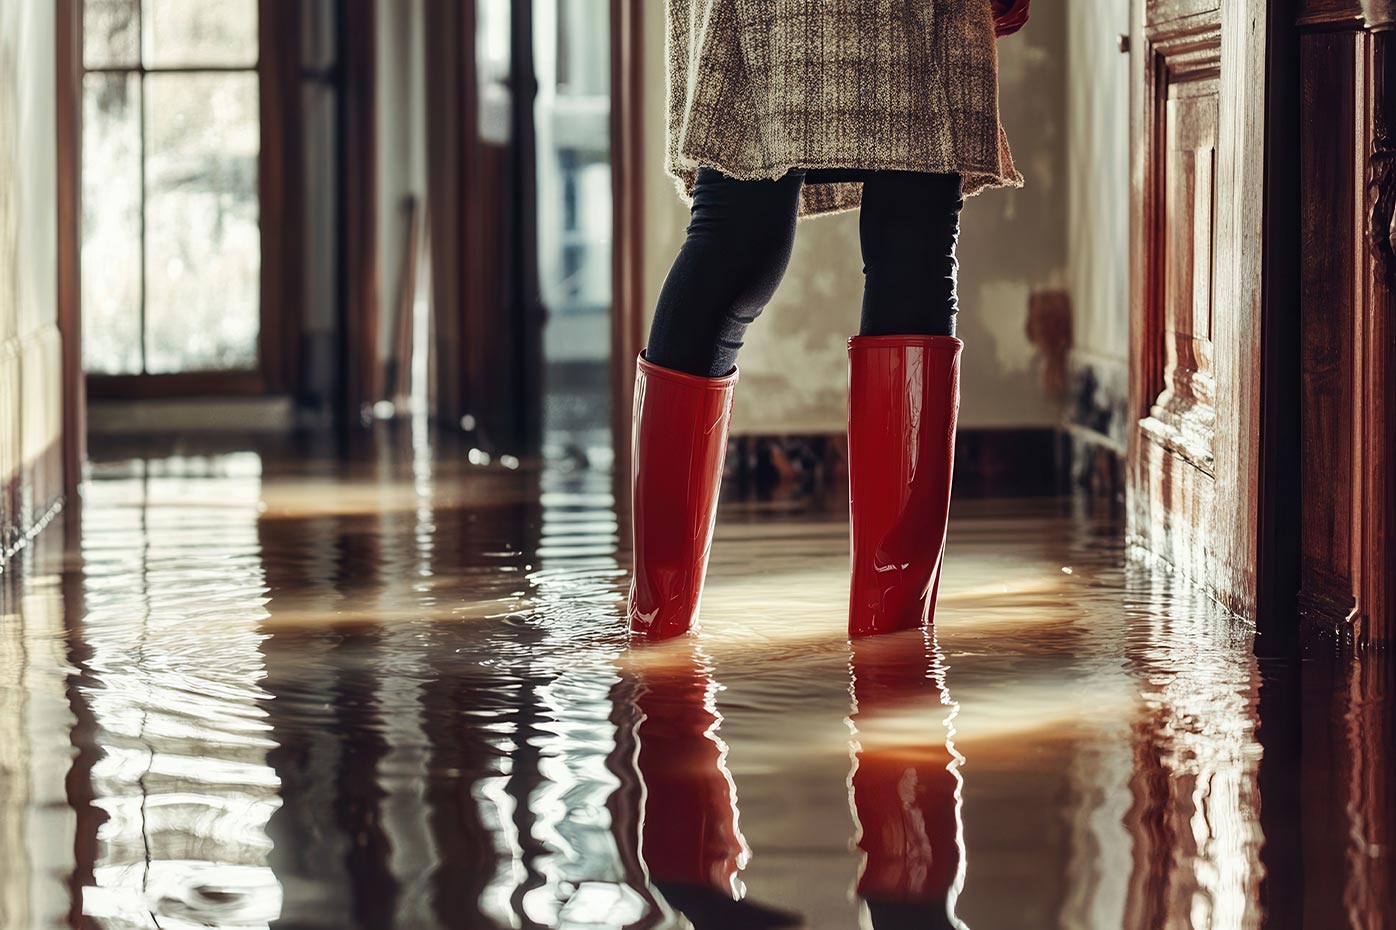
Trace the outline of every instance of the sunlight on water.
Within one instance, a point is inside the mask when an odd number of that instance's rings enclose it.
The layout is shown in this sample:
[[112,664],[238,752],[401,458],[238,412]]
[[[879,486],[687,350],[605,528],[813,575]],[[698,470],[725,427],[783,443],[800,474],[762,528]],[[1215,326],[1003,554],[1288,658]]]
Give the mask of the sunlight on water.
[[[1296,814],[1261,807],[1263,675],[1252,654],[1254,634],[1184,583],[1124,561],[1117,522],[1061,502],[958,502],[935,630],[847,642],[847,525],[838,513],[728,504],[720,520],[699,635],[632,649],[624,633],[625,552],[609,473],[555,463],[539,471],[473,467],[418,440],[350,465],[234,455],[117,462],[98,467],[85,492],[81,536],[37,552],[19,600],[6,600],[0,658],[10,670],[0,691],[0,919],[4,926],[429,928],[1124,927],[1258,928],[1262,883],[1297,834]],[[1338,715],[1333,745],[1359,753],[1357,733],[1382,732],[1367,697]],[[1367,815],[1349,854],[1380,865],[1386,829]],[[1368,899],[1380,869],[1363,866]]]
[[272,741],[260,683],[265,673],[260,647],[266,595],[257,525],[260,478],[255,457],[232,456],[204,470],[135,465],[127,478],[92,483],[82,541],[85,662],[76,688],[102,750],[85,773],[98,819],[92,881],[82,888],[82,912],[109,927],[177,926],[265,926],[280,913],[281,887],[267,865],[267,823],[278,806],[280,781],[266,760]]

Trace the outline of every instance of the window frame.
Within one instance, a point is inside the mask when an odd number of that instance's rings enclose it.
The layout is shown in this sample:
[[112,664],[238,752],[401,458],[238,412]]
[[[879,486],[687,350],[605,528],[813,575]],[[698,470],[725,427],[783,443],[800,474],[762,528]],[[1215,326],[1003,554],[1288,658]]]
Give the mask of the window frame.
[[[151,74],[224,74],[256,73],[258,80],[259,147],[257,191],[260,240],[259,323],[256,364],[248,369],[119,374],[83,373],[89,398],[126,399],[218,395],[241,396],[290,393],[295,388],[301,321],[294,309],[298,304],[302,247],[300,227],[302,211],[298,186],[300,98],[299,75],[300,29],[299,4],[275,0],[257,0],[258,56],[254,66],[190,65],[147,67],[143,59],[133,66],[106,66],[87,68],[81,57],[82,35],[78,35],[76,120],[81,121],[82,91],[86,74],[138,74],[142,83],[142,112],[144,108],[144,78]],[[76,240],[80,252],[82,237],[79,213]],[[81,161],[78,157],[76,185],[81,189]],[[142,263],[144,259],[144,232],[142,228]],[[140,199],[145,212],[145,190]],[[142,291],[142,313],[147,312]],[[71,0],[81,8],[84,0]]]

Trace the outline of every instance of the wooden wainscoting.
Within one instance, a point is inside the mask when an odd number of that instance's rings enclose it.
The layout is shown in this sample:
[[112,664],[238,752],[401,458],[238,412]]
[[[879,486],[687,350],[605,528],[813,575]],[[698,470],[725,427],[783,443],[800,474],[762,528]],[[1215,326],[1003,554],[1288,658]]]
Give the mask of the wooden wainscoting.
[[[1283,563],[1268,542],[1289,532],[1280,469],[1269,467],[1293,450],[1282,448],[1293,416],[1284,399],[1284,354],[1274,344],[1293,319],[1293,294],[1277,284],[1293,261],[1286,249],[1292,155],[1286,147],[1294,106],[1285,76],[1294,21],[1285,1],[1261,4],[1237,0],[1148,0],[1137,5],[1132,113],[1133,187],[1131,214],[1132,280],[1128,530],[1131,542],[1191,577],[1237,615],[1269,623],[1261,608],[1272,590],[1292,608],[1293,593],[1283,596]],[[1278,606],[1270,613],[1275,626],[1294,625]]]

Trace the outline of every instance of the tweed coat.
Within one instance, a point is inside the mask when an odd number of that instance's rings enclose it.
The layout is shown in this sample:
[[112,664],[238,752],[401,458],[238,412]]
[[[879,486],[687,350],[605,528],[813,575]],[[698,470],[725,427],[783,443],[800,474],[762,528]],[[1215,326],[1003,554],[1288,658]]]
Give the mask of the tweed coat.
[[[995,28],[990,0],[666,0],[668,69],[667,168],[690,203],[698,167],[709,167],[741,179],[776,178],[796,167],[815,169],[889,169],[962,174],[966,196],[990,186],[1021,186],[999,119]],[[863,185],[846,174],[815,171],[801,194],[800,215],[811,216],[857,208]]]

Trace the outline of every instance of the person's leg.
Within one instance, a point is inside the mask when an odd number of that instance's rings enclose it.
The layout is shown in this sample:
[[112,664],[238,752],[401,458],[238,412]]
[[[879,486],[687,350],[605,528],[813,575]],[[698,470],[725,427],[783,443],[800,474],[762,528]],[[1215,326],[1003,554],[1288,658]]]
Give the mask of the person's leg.
[[787,267],[793,245],[803,172],[793,172],[777,180],[734,180],[712,169],[700,169],[693,194],[693,204],[687,237],[668,274],[657,304],[645,355],[652,364],[701,377],[721,377],[732,371],[745,331],[772,297]]
[[953,336],[957,309],[955,250],[962,193],[959,176],[881,172],[866,182],[860,222],[866,281],[860,335],[849,340],[849,465],[852,562],[849,627],[851,636],[890,632],[933,621],[948,516],[959,396],[960,340]]
[[864,336],[915,335],[954,336],[958,306],[956,284],[958,268],[956,250],[963,197],[960,175],[907,172],[877,172],[865,182],[860,218],[860,236],[864,261],[865,287],[860,332]]
[[632,515],[633,573],[627,609],[632,632],[657,640],[688,632],[696,622],[707,567],[736,379],[735,360],[745,330],[772,296],[789,260],[803,175],[797,173],[775,181],[735,181],[707,169],[699,174],[688,237],[663,287],[646,351],[637,362],[632,455]]

